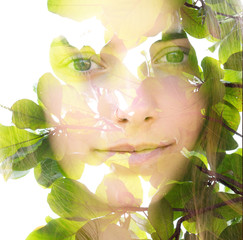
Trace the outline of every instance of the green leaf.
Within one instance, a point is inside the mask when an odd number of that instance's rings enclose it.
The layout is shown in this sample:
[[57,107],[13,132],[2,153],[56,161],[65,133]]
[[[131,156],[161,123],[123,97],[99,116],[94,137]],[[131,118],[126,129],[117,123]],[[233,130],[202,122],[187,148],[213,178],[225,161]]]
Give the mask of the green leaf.
[[148,210],[148,218],[154,228],[162,240],[167,240],[173,233],[174,228],[173,225],[173,213],[172,208],[166,199],[165,200],[164,198],[159,201],[150,204]]
[[205,22],[203,24],[203,19],[199,11],[200,10],[197,10],[183,6],[181,9],[182,23],[184,30],[192,36],[196,38],[203,38],[207,36],[208,35],[208,31],[207,26]]
[[42,141],[42,143],[38,148],[37,150],[28,154],[22,159],[16,159],[13,164],[13,170],[17,171],[21,171],[30,169],[34,167],[40,162],[48,158],[54,158],[54,155],[51,149],[50,143],[48,138],[44,138],[40,140]]
[[137,221],[135,221],[132,219],[131,219],[129,227],[129,231],[130,229],[138,238],[139,239],[146,239],[147,237],[147,235],[145,231],[141,230],[141,229],[136,222]]
[[18,163],[22,161],[27,155],[35,151],[41,145],[44,138],[41,138],[39,141],[32,145],[25,147],[20,148],[16,153],[4,159],[0,166],[0,168],[3,174],[6,178],[10,177],[16,179],[24,176],[29,172],[25,170],[27,170],[30,169],[25,167],[22,169],[16,169],[15,167],[16,163]]
[[49,223],[45,226],[33,231],[26,239],[27,240],[65,240],[69,237],[75,234],[86,222],[81,222],[73,221],[61,218],[57,219],[54,219],[48,222]]
[[226,87],[226,93],[224,97],[224,101],[225,100],[235,107],[239,112],[242,112],[242,88],[236,88]]
[[229,154],[227,154],[217,169],[217,172],[233,179],[241,183],[242,183],[242,156],[236,152],[235,153]]
[[[174,185],[170,191],[166,194],[164,198],[168,201],[172,208],[184,208],[186,203],[192,198],[193,192],[192,193],[193,183],[191,182],[176,182],[178,183],[174,183]],[[184,213],[175,211],[174,214],[174,219],[176,219],[182,215]]]
[[188,58],[188,63],[194,74],[194,76],[198,76],[196,77],[200,78],[200,73],[198,63],[196,52],[194,48],[192,46],[189,51]]
[[236,28],[235,28],[223,39],[219,49],[219,58],[220,62],[224,64],[229,58],[232,54],[242,51],[242,40],[241,31],[240,27]]
[[226,0],[206,0],[206,3],[213,4],[221,3]]
[[47,125],[44,112],[42,108],[34,102],[25,98],[14,103],[11,109],[13,111],[12,120],[15,125],[19,128],[29,128],[33,130],[34,130],[47,127]]
[[206,57],[202,60],[201,65],[203,69],[203,73],[205,81],[207,81],[209,79],[213,79],[214,81],[214,82],[218,80],[223,79],[224,75],[224,73],[220,66],[220,64],[217,60],[210,57]]
[[233,137],[231,131],[230,133],[227,129],[223,128],[221,134],[221,142],[225,143],[224,144],[224,146],[222,146],[217,150],[221,151],[220,150],[226,151],[224,150],[233,150],[237,148],[238,146],[238,144]]
[[[233,203],[232,203],[228,205],[222,206],[218,208],[214,209],[213,215],[216,217],[218,216],[221,219],[223,219],[227,221],[240,217],[242,213],[242,205],[241,201]],[[240,196],[236,194],[231,194],[222,192],[218,192],[214,194],[214,204],[222,203],[231,199],[234,199]]]
[[[219,236],[219,235],[227,226],[227,222],[220,214],[216,214],[215,211],[211,210],[212,211],[207,211],[192,218],[191,218],[184,223],[183,224],[187,231],[195,234],[199,232],[209,231],[209,232],[213,233],[214,236]],[[194,195],[192,199],[187,203],[187,208],[194,211],[200,209],[208,208],[209,206],[213,206],[218,203],[223,201],[222,199],[218,197],[213,190],[213,187],[203,187],[205,188],[201,188],[201,191]],[[209,238],[204,238],[207,239]]]
[[39,80],[37,87],[37,94],[40,101],[42,102],[49,112],[53,114],[59,118],[61,117],[62,101],[62,86],[58,80],[50,73],[45,73]]
[[216,104],[213,108],[216,112],[219,115],[217,116],[222,116],[223,120],[225,121],[226,125],[236,131],[238,128],[240,121],[240,115],[237,109],[233,106],[232,105],[225,102],[225,104],[221,103]]
[[110,211],[109,206],[100,200],[96,195],[92,193],[82,184],[76,181],[69,179],[58,179],[52,184],[51,192],[48,196],[48,202],[51,208],[55,213],[64,218],[81,219],[81,220],[94,218],[108,214]]
[[224,68],[226,69],[230,69],[238,71],[242,71],[243,61],[243,52],[239,52],[232,54],[228,59],[226,63],[224,64]]
[[151,234],[152,240],[161,240],[159,236],[159,235],[155,232]]
[[224,76],[223,80],[228,82],[235,83],[242,83],[242,71],[228,70],[224,70]]
[[[113,214],[105,217],[100,218],[92,220],[87,223],[81,228],[80,228],[76,234],[76,240],[91,240],[96,239],[103,240],[102,236],[101,238],[101,233],[107,230],[110,231],[112,231],[112,227],[114,231],[114,225],[117,226],[117,227],[115,227],[116,230],[118,226],[114,224],[112,223],[116,223],[119,219],[121,215],[119,214]],[[116,235],[115,231],[113,235],[113,238],[118,239],[116,238],[120,236],[114,236]],[[109,240],[105,238],[104,240]],[[119,233],[119,228],[118,231]],[[121,231],[120,234],[122,233]],[[110,227],[111,225],[111,229]]]
[[231,15],[235,15],[237,12],[241,12],[242,6],[238,0],[222,0],[224,1],[218,0],[207,0],[208,3],[212,2],[212,4],[211,6],[213,10],[218,12]]
[[132,219],[142,231],[144,231],[150,234],[151,234],[156,231],[155,230],[151,224],[148,219],[141,215],[142,214],[134,213],[136,214],[131,214],[131,217]]
[[194,151],[189,151],[184,147],[181,151],[181,152],[186,158],[190,159],[194,162],[195,160],[196,162],[198,158],[207,168],[208,166],[208,162],[206,156],[201,153]]
[[0,162],[1,162],[8,157],[13,155],[21,148],[30,146],[38,142],[43,136],[34,134],[29,132],[25,130],[19,129],[13,126],[4,126],[0,124]]
[[44,159],[46,160],[42,161],[35,167],[34,172],[35,177],[38,183],[44,187],[48,188],[49,187],[51,186],[53,182],[59,178],[62,178],[63,176],[60,169],[58,164],[55,160],[49,159]]
[[[189,232],[186,232],[184,235],[184,240],[199,240],[198,236],[194,234],[189,234]],[[183,223],[184,225],[184,222]]]
[[197,222],[193,222],[185,221],[183,223],[184,228],[190,233],[197,234],[196,223]]
[[220,39],[221,35],[219,23],[217,19],[214,11],[212,11],[211,7],[206,5],[205,7],[206,13],[206,21],[208,28],[210,34],[215,38]]
[[233,240],[240,239],[238,240],[242,239],[242,223],[237,223],[239,224],[235,224],[227,227],[220,235],[219,239],[222,240]]
[[[230,18],[226,18],[226,19],[221,20],[220,24],[221,34],[221,39],[224,40],[231,32],[234,28],[236,24],[236,23],[235,19]],[[222,42],[221,40],[220,43]]]

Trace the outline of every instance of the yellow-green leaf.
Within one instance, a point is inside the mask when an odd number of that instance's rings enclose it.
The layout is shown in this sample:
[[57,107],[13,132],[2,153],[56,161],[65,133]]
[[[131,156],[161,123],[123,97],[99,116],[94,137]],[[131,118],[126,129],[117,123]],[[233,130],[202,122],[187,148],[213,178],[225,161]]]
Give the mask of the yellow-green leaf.
[[34,130],[36,129],[45,128],[48,126],[45,119],[45,115],[43,109],[33,101],[27,99],[23,99],[14,103],[11,109],[13,111],[12,120],[15,125],[19,128],[29,128]]
[[173,225],[173,211],[168,201],[164,199],[161,199],[160,201],[154,202],[151,203],[148,210],[148,217],[151,223],[162,240],[166,240],[170,238],[173,233],[174,228]]

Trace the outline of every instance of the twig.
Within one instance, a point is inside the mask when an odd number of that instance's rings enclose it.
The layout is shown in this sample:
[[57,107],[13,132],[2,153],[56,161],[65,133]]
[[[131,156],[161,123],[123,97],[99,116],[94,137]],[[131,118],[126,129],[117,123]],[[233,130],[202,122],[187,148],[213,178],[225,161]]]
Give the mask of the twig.
[[[114,208],[111,210],[116,211],[131,212],[147,212],[148,210],[148,208],[146,207],[126,207],[120,208],[120,207],[118,208]],[[188,210],[183,208],[172,208],[173,211],[175,211],[188,212]]]
[[12,109],[1,104],[0,103],[0,107],[1,107],[7,110],[12,111]]
[[231,199],[227,201],[215,204],[215,205],[207,207],[207,208],[200,209],[197,211],[191,211],[188,215],[181,217],[178,221],[176,225],[176,228],[174,234],[167,240],[171,240],[175,238],[175,240],[179,240],[180,230],[181,232],[181,226],[182,222],[187,220],[197,215],[200,215],[208,211],[210,211],[218,208],[224,206],[233,204],[237,202],[239,202],[243,200],[243,197],[239,197],[237,198]]
[[206,119],[212,121],[220,123],[221,125],[231,132],[241,137],[243,137],[243,135],[237,132],[222,121],[217,119],[212,118],[208,116],[205,116],[203,115]]
[[172,208],[173,211],[177,211],[188,212],[188,210],[183,208]]
[[199,10],[201,7],[195,6],[197,5],[190,4],[186,2],[184,4],[185,6]]
[[143,212],[148,211],[148,208],[144,207],[121,207],[123,208],[119,207],[117,208],[112,208],[112,210],[116,212],[116,211],[129,212]]
[[243,85],[242,84],[232,83],[223,83],[226,87],[235,88],[243,88]]
[[[218,12],[214,12],[218,15],[219,15],[235,19],[240,20],[241,18],[241,16],[235,16],[231,15]],[[202,8],[197,6],[196,6],[192,4],[187,3],[186,1],[184,4],[184,5],[188,7],[193,8],[198,10]]]
[[[204,168],[197,165],[195,166],[202,172],[207,174],[212,177],[213,177],[218,181],[223,183],[223,185],[226,181],[227,182],[241,189],[243,189],[243,185],[240,183],[230,178],[215,172]],[[233,190],[231,185],[229,185],[232,190],[235,191]],[[242,193],[241,194],[242,196]]]

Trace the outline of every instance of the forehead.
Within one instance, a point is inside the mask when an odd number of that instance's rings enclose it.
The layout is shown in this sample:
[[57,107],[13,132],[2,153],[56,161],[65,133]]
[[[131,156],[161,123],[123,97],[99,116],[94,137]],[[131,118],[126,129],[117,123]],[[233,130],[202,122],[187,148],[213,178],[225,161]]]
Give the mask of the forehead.
[[149,54],[153,56],[159,51],[164,48],[175,46],[181,47],[190,48],[191,46],[186,36],[181,37],[183,36],[180,34],[169,34],[169,36],[173,35],[173,38],[168,37],[170,38],[164,40],[163,37],[161,40],[161,33],[154,37],[150,37],[145,41],[139,45],[133,48],[127,49],[122,40],[115,38],[114,38],[109,42],[101,49],[100,53],[107,53],[115,56],[121,59],[122,59],[126,56],[132,57],[132,55],[142,55]]

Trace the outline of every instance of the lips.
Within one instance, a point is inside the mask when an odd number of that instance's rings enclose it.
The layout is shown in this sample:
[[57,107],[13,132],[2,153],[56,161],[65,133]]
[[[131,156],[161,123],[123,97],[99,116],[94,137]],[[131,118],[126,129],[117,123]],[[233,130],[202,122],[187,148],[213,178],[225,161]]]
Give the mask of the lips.
[[134,165],[140,164],[149,161],[154,161],[160,157],[163,153],[173,145],[177,142],[175,141],[163,141],[162,143],[156,144],[146,143],[134,145],[127,144],[123,144],[112,146],[108,148],[105,150],[97,150],[99,151],[113,153],[118,153],[122,154],[129,153],[131,154],[129,158],[129,164]]
[[140,153],[154,150],[156,149],[165,148],[175,143],[173,142],[175,141],[168,142],[170,141],[164,141],[158,144],[148,144],[150,143],[144,144],[145,143],[141,144],[134,145],[126,144],[116,145],[111,147],[106,150],[112,152],[129,153]]

